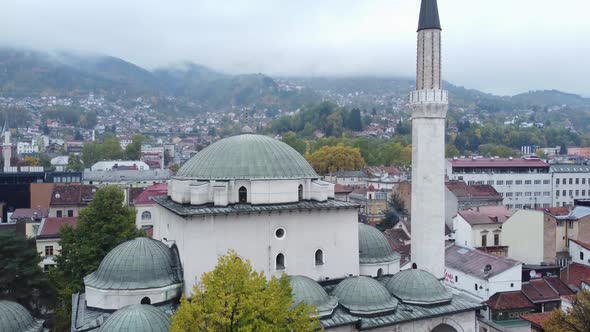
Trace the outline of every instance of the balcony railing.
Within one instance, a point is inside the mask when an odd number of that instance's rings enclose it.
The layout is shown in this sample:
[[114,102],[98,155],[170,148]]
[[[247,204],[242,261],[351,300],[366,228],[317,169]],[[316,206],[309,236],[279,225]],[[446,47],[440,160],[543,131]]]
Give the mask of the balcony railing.
[[419,90],[417,91],[412,91],[410,95],[410,104],[436,103],[448,103],[448,92],[444,90]]

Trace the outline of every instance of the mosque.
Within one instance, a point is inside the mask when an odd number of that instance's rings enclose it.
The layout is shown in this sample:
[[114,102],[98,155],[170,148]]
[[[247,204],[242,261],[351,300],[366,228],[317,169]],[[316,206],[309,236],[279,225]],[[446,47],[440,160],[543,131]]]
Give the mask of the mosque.
[[[436,0],[422,0],[418,31],[417,89],[410,96],[413,118],[413,138],[412,201],[428,203],[428,210],[415,203],[412,207],[412,268],[400,272],[400,255],[392,250],[384,235],[373,227],[358,223],[356,204],[334,200],[334,185],[324,181],[301,155],[285,143],[266,136],[254,134],[246,127],[243,134],[223,139],[204,149],[183,165],[170,182],[167,196],[156,197],[153,239],[139,238],[120,244],[105,257],[96,271],[84,278],[85,293],[74,295],[72,307],[72,331],[167,331],[181,294],[189,295],[202,274],[214,268],[218,258],[232,248],[242,257],[250,260],[254,268],[268,276],[289,275],[295,303],[303,302],[316,306],[322,327],[329,331],[401,331],[476,332],[476,312],[482,306],[450,291],[442,282],[444,269],[444,125],[448,102],[447,92],[441,88],[441,29]],[[18,331],[38,331],[39,322],[23,313],[21,317],[27,320]]]

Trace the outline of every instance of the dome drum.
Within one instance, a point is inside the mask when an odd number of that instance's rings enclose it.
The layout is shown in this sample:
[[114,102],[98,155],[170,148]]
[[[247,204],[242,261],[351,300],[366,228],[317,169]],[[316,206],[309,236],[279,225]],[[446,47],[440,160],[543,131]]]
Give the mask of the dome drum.
[[132,290],[121,290],[101,289],[89,286],[85,286],[86,296],[86,304],[88,307],[106,310],[117,310],[126,306],[136,304],[140,304],[145,298],[149,299],[149,303],[154,304],[164,303],[170,301],[179,297],[182,291],[182,284],[176,284],[163,287]]
[[360,275],[375,276],[397,273],[400,269],[400,255],[392,250],[390,245],[387,239],[383,233],[374,227],[365,224],[359,223],[359,249]]

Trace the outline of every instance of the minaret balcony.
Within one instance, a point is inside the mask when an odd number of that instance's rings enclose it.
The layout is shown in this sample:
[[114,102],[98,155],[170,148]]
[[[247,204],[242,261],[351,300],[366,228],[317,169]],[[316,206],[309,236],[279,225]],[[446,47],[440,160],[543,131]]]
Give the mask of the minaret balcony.
[[437,103],[448,104],[448,92],[444,90],[418,90],[416,91],[412,91],[410,95],[410,104],[416,104]]

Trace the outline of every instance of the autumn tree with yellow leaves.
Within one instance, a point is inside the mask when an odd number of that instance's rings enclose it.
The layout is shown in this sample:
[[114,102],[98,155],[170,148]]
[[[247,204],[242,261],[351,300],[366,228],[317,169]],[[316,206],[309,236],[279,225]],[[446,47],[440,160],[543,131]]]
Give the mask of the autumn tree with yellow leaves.
[[324,146],[315,152],[310,154],[306,154],[306,159],[319,174],[326,174],[339,171],[347,171],[358,170],[365,166],[366,163],[362,156],[359,148],[339,144],[335,146]]

